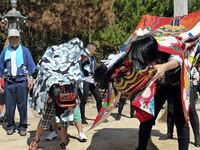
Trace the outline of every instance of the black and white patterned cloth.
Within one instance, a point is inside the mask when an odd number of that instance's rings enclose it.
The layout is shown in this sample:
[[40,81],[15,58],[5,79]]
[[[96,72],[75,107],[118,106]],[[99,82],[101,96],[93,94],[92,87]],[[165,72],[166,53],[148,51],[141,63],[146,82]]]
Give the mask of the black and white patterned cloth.
[[33,89],[33,100],[35,103],[35,108],[38,113],[44,113],[48,97],[48,93],[50,88],[53,84],[58,84],[62,85],[66,84],[75,83],[82,91],[82,74],[80,64],[81,55],[83,52],[83,43],[80,39],[76,38],[75,38],[64,44],[48,47],[45,53],[42,57],[40,61],[38,66],[39,70],[38,73]]

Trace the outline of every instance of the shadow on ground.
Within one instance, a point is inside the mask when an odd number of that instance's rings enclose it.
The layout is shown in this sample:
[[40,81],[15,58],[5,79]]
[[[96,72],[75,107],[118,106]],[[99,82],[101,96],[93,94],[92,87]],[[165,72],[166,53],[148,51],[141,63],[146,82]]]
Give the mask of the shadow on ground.
[[[41,150],[55,150],[59,149],[60,139],[59,134],[57,138],[51,141],[47,141],[46,138],[49,133],[50,133],[49,130],[46,130],[42,133],[41,138],[39,144],[37,148]],[[32,140],[35,136],[36,131],[35,130],[33,131],[29,131],[30,135],[30,136],[27,140],[27,145],[31,145],[30,144]],[[79,138],[71,135],[69,133],[68,135],[68,139],[67,143],[71,142],[70,141],[70,139],[77,139],[75,140],[79,141]]]
[[[97,131],[93,136],[91,142],[91,143],[87,149],[85,150],[133,150],[137,147],[138,141],[138,129],[128,128],[124,129],[116,128],[103,128],[105,129],[95,130]],[[148,149],[154,150],[158,150],[158,149],[150,140],[149,144]],[[160,136],[162,134],[158,131],[153,129],[152,134],[156,136]]]
[[[45,139],[46,137],[49,133],[48,131],[44,131],[42,134],[42,136],[41,136],[39,144],[37,148],[40,150],[55,150],[59,149],[60,139],[59,137],[52,141],[48,141]],[[34,131],[28,131],[30,132],[30,136],[27,140],[27,145],[31,145],[30,144],[35,135],[35,131],[36,133],[35,129]]]

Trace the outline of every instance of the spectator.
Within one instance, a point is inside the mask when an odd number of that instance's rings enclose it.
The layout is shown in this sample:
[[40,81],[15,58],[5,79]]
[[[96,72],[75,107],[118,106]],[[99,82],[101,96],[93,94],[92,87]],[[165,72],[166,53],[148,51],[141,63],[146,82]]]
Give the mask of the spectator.
[[84,75],[83,88],[83,93],[81,97],[80,110],[81,110],[82,124],[88,124],[87,120],[86,122],[85,111],[85,106],[87,102],[89,91],[91,92],[94,97],[96,101],[97,111],[99,112],[102,106],[102,97],[100,93],[99,89],[96,84],[94,80],[94,72],[96,68],[96,61],[94,56],[96,52],[96,46],[93,44],[88,44],[86,50],[88,52],[88,56],[87,57],[83,57],[82,55],[82,70]]
[[[0,75],[1,81],[4,77],[5,82],[5,86],[4,91],[5,97],[6,115],[8,122],[8,126],[7,135],[12,135],[15,131],[16,128],[21,136],[25,136],[26,135],[27,123],[27,105],[28,89],[31,89],[33,85],[32,78],[32,74],[34,73],[35,69],[35,64],[29,50],[20,43],[20,34],[18,30],[16,29],[10,29],[8,33],[8,35],[9,45],[1,52],[0,59]],[[14,117],[16,106],[17,105],[20,117],[20,122],[18,127],[17,128],[14,120]],[[2,88],[0,85],[0,90],[2,90]]]

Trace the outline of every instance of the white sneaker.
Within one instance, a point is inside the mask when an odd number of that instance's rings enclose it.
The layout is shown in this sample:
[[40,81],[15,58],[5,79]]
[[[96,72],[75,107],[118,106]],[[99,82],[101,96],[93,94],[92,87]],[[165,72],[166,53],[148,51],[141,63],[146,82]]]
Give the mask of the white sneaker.
[[86,142],[87,141],[87,137],[86,137],[85,133],[81,132],[79,134],[79,138],[80,142]]
[[51,132],[46,138],[46,140],[51,141],[55,139],[58,135],[55,131]]

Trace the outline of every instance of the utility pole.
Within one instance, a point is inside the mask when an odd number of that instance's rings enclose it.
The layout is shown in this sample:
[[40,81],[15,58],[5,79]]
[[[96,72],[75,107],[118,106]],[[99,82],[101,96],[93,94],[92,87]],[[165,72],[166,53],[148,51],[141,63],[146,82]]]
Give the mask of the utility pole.
[[174,16],[182,16],[188,14],[188,0],[174,0]]

